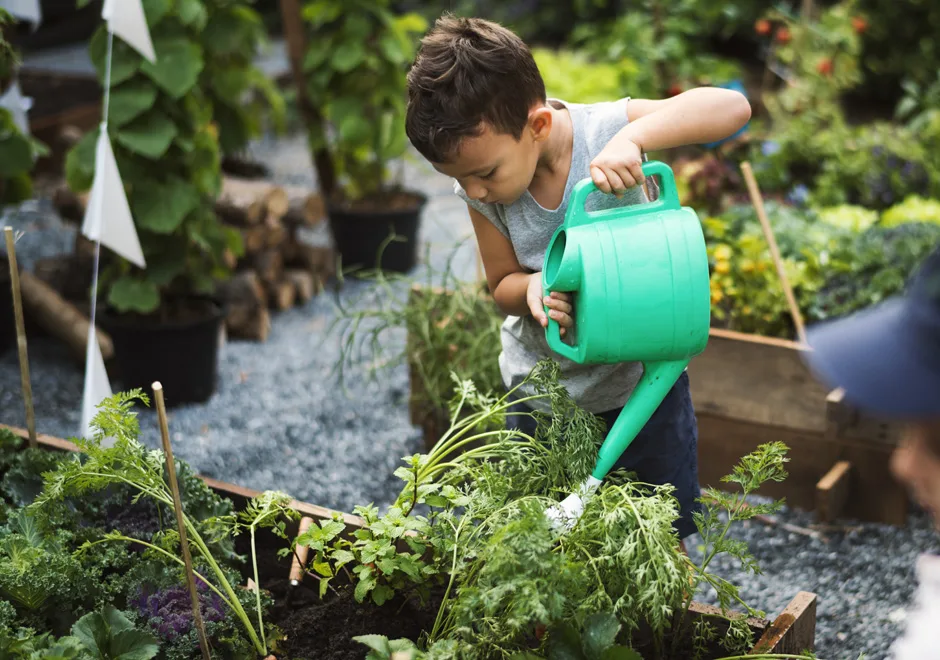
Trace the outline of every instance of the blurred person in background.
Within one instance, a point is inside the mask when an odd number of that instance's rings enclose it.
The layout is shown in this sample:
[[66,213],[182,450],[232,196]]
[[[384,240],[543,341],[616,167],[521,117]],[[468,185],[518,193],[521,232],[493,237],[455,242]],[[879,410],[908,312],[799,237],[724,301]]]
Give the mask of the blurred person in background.
[[[932,517],[935,526],[940,527],[940,251],[939,247],[921,264],[904,293],[867,310],[810,328],[806,335],[812,351],[806,351],[805,359],[818,378],[832,388],[842,388],[845,400],[855,407],[884,419],[905,422],[905,432],[891,459],[892,472],[909,490],[913,499]],[[893,660],[940,660],[940,643],[935,632],[940,620],[940,556],[925,554],[918,557],[916,569],[918,587],[905,631],[892,647]]]

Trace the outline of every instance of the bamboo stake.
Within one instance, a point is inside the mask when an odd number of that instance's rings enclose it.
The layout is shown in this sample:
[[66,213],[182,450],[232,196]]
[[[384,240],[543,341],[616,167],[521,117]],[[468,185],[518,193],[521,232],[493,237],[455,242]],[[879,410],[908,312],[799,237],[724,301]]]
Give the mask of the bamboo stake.
[[749,162],[745,161],[741,165],[741,169],[744,176],[751,199],[761,223],[764,234],[769,246],[773,260],[785,294],[800,342],[806,345],[807,343],[803,318],[797,305],[793,291],[786,274],[773,231],[768,220],[764,206],[762,197]]
[[10,226],[6,226],[4,230],[10,270],[12,294],[15,314],[18,352],[20,366],[21,380],[29,439],[28,443],[31,448],[36,448],[38,444],[35,426],[35,419],[27,350],[27,346],[18,267],[15,251],[15,244],[13,230]]
[[[305,545],[296,548],[292,562],[290,573],[290,582],[293,587],[299,585],[303,578],[304,574],[304,568],[308,553],[309,547]],[[312,518],[304,515],[299,524],[298,537],[304,534],[313,522]]]
[[169,436],[167,418],[162,386],[161,382],[153,382],[152,387],[155,396],[163,447],[168,475],[174,503],[174,507],[187,579],[192,602],[193,614],[203,658],[207,660],[211,660],[204,624],[201,615],[198,595],[184,521],[180,494]]

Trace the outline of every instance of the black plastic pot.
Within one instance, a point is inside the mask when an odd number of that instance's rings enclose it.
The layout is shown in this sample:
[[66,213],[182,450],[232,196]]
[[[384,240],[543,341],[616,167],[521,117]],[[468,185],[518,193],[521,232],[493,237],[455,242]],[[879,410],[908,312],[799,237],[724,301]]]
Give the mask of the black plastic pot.
[[385,210],[362,210],[332,201],[327,208],[330,226],[337,253],[341,256],[341,269],[370,270],[377,268],[386,271],[405,273],[411,270],[417,264],[418,248],[418,235],[421,213],[427,202],[427,196],[409,190],[406,194],[414,200],[413,204],[405,208]]
[[120,315],[107,308],[98,313],[98,322],[111,337],[114,348],[114,362],[123,391],[139,387],[152,398],[152,383],[158,381],[162,384],[167,407],[187,403],[201,403],[207,401],[216,391],[219,342],[224,313],[222,305],[213,300],[199,300],[204,306],[204,313],[193,319],[161,323],[154,319],[128,315]]
[[9,263],[5,257],[0,257],[0,356],[14,346],[16,337],[15,314],[9,270]]

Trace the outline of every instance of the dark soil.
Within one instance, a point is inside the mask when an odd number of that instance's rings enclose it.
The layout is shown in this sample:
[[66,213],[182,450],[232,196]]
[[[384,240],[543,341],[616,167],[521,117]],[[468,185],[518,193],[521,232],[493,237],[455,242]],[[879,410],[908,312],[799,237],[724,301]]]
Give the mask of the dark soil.
[[416,209],[424,202],[423,196],[412,192],[400,190],[385,191],[353,201],[340,198],[331,199],[331,205],[338,209],[346,212],[365,213],[388,213],[400,211],[408,211]]
[[221,166],[223,173],[238,177],[249,179],[259,179],[270,178],[271,174],[270,169],[263,164],[259,162],[242,158],[237,156],[226,156],[222,159]]
[[147,328],[163,325],[176,325],[183,326],[198,323],[211,317],[217,312],[218,302],[209,299],[198,297],[181,297],[168,299],[157,311],[151,314],[144,315],[131,312],[126,312],[119,315],[109,308],[103,309],[103,313],[114,325],[129,325],[142,326]]
[[370,634],[384,635],[390,639],[407,638],[416,642],[423,631],[430,631],[436,618],[442,594],[434,597],[424,606],[416,597],[409,600],[397,598],[379,607],[367,601],[361,605],[354,600],[352,587],[341,586],[338,595],[328,595],[321,601],[313,590],[305,586],[295,587],[296,594],[285,603],[286,589],[291,588],[285,579],[278,587],[268,585],[277,601],[272,613],[273,619],[287,637],[281,644],[281,654],[288,660],[362,660],[369,650],[366,646],[354,640],[354,636]]
[[[293,587],[289,584],[290,560],[277,557],[277,550],[287,546],[285,542],[269,534],[261,534],[258,539],[259,581],[274,599],[270,619],[287,637],[278,644],[277,660],[363,660],[368,652],[367,646],[353,640],[354,636],[370,634],[384,635],[390,639],[407,638],[417,643],[422,632],[431,630],[445,591],[433,592],[428,603],[423,607],[417,597],[407,600],[396,598],[379,608],[368,600],[361,605],[354,600],[352,587],[346,582],[331,582],[338,594],[329,593],[321,600],[318,594],[318,583],[308,575],[300,585]],[[246,538],[240,537],[236,539],[236,551],[242,553],[249,551]]]

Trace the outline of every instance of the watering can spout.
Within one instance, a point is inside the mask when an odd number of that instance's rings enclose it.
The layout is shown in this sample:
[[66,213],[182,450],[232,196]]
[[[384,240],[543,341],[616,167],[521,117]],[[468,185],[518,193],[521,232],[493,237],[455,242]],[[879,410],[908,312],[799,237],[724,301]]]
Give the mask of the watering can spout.
[[572,292],[579,289],[581,282],[582,263],[581,252],[577,244],[568,244],[566,231],[562,229],[553,237],[547,252],[545,266],[543,272],[543,285],[546,295],[549,291],[564,292]]
[[644,373],[609,432],[599,452],[598,459],[592,477],[598,480],[603,480],[658,408],[689,363],[689,359],[671,361],[653,362],[644,363]]

